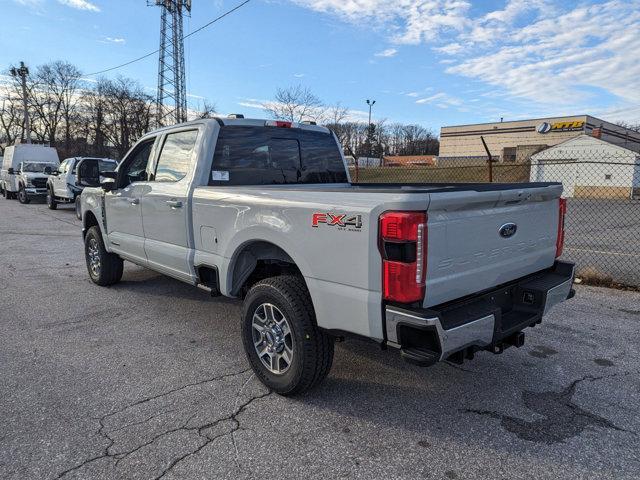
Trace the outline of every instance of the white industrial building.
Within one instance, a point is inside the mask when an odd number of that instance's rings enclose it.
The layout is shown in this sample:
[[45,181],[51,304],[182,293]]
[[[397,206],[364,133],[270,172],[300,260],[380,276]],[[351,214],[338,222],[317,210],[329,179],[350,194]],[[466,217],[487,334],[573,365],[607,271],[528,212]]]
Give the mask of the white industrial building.
[[640,198],[640,154],[636,152],[589,135],[584,134],[544,150],[531,156],[531,166],[530,177],[531,181],[554,181],[563,183],[565,197],[598,198]]

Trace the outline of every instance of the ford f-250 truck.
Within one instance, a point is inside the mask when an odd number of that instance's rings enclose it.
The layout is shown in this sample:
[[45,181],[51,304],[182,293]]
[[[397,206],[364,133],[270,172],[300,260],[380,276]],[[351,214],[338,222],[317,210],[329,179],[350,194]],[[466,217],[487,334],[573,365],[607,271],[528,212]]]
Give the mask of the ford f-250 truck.
[[92,281],[103,287],[120,281],[125,259],[220,295],[242,298],[242,338],[249,361],[258,378],[279,394],[294,394],[314,386],[326,376],[332,364],[334,340],[355,334],[398,349],[405,360],[425,366],[444,360],[460,362],[483,350],[500,354],[507,346],[522,346],[525,328],[537,325],[552,306],[572,296],[573,264],[558,260],[563,249],[565,204],[560,183],[488,184],[352,185],[337,138],[325,127],[287,122],[235,118],[200,120],[147,133],[132,149],[114,171],[101,174],[110,177],[99,184],[98,168],[87,160],[78,171],[79,183],[85,186],[81,201],[87,269]]

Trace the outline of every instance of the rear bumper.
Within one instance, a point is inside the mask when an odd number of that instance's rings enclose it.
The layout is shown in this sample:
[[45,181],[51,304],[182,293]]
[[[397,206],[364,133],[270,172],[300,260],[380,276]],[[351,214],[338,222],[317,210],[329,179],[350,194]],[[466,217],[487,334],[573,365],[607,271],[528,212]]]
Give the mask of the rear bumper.
[[413,363],[428,365],[447,359],[458,361],[472,357],[476,351],[485,350],[500,353],[509,346],[521,346],[524,341],[523,329],[540,323],[544,315],[555,305],[573,296],[572,286],[575,268],[573,263],[557,261],[552,268],[481,293],[475,296],[455,301],[430,309],[420,309],[410,310],[395,306],[385,306],[385,317],[387,344],[400,349],[404,358]]

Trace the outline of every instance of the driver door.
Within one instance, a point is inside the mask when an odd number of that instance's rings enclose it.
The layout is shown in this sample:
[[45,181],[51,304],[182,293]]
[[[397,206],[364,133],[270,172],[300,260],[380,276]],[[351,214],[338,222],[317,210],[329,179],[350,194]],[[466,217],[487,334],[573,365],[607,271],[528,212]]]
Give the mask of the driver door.
[[105,194],[106,224],[108,237],[112,251],[133,262],[143,266],[147,266],[147,259],[144,248],[144,231],[142,221],[141,199],[149,189],[148,173],[153,161],[154,153],[155,137],[140,142],[123,161],[118,171],[117,186],[119,188]]
[[59,197],[66,197],[66,173],[70,162],[74,160],[70,159],[66,159],[58,166],[57,171],[57,175],[51,177],[51,184],[52,182],[54,196]]

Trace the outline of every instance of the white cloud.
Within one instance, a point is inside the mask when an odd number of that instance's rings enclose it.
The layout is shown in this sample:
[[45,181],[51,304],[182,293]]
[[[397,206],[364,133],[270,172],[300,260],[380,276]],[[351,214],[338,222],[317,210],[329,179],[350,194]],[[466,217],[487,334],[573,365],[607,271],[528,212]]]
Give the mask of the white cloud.
[[293,76],[296,78],[301,78],[305,77],[306,74],[302,73],[295,73]]
[[398,52],[399,51],[395,48],[389,48],[382,51],[375,53],[376,58],[377,57],[391,57],[395,56]]
[[463,51],[464,49],[463,45],[457,42],[455,42],[439,47],[434,48],[434,50],[438,51],[438,52],[450,55],[454,55],[459,53]]
[[640,0],[624,1],[612,0],[596,6],[580,7],[553,18],[540,19],[521,29],[515,29],[509,34],[510,42],[490,50],[480,50],[448,68],[447,72],[481,80],[491,85],[505,90],[514,96],[547,104],[568,106],[585,103],[595,95],[594,90],[601,90],[636,103],[640,101],[640,63],[635,55],[629,53],[640,51]]
[[391,27],[393,33],[392,40],[401,44],[417,44],[435,39],[441,30],[461,30],[467,22],[466,14],[470,8],[470,2],[465,0],[313,0],[291,0],[295,3],[317,11],[336,15],[358,25],[372,24],[386,28]]
[[435,94],[428,97],[416,100],[415,104],[433,104],[441,108],[458,107],[462,107],[463,103],[464,103],[462,99],[456,97],[448,94],[444,92],[440,92]]
[[58,3],[77,9],[90,11],[97,12],[101,12],[100,8],[96,5],[92,3],[87,0],[58,0]]
[[640,103],[640,62],[637,54],[640,50],[640,0],[585,0],[581,2],[558,2],[551,0],[502,0],[500,8],[487,11],[485,2],[474,2],[473,10],[469,0],[290,0],[315,11],[327,13],[359,26],[372,26],[386,33],[386,39],[396,44],[426,44],[441,57],[438,61],[446,67],[445,72],[482,82],[504,95],[507,100],[525,102],[547,110],[558,108],[567,111],[594,111],[596,104]]
[[118,37],[108,37],[108,36],[103,39],[104,44],[105,43],[124,44],[126,43],[126,40],[124,38]]

